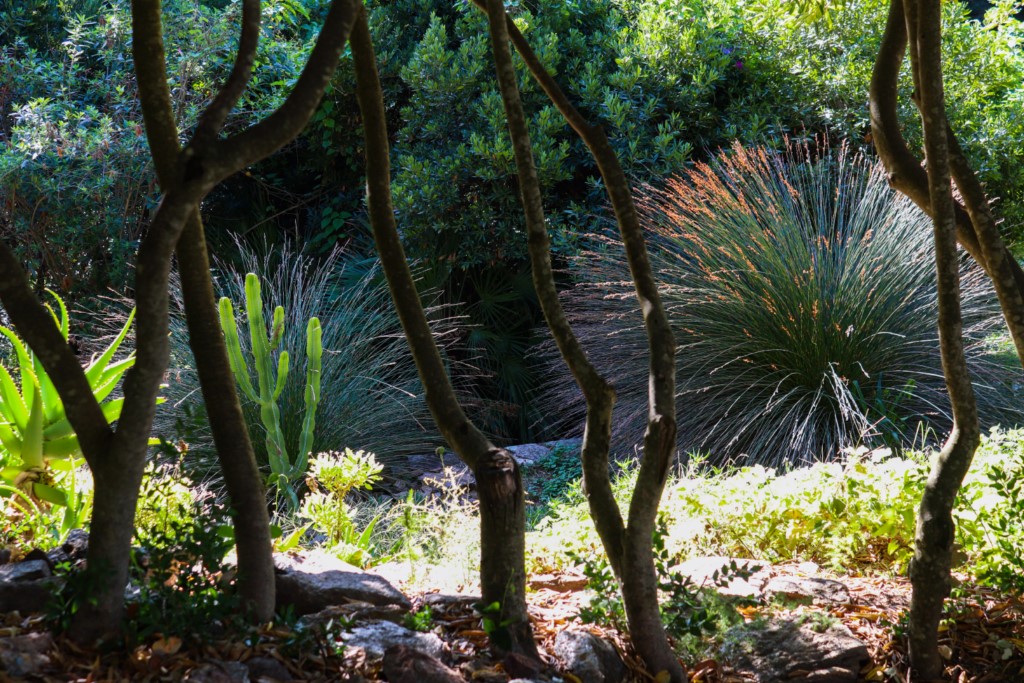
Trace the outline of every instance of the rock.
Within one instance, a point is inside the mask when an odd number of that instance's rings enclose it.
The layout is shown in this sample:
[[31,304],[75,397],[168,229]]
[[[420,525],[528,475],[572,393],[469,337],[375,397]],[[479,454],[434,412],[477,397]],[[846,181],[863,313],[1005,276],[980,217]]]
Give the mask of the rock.
[[533,465],[540,461],[551,453],[551,448],[541,444],[523,444],[525,445],[510,446],[505,449],[512,454],[520,465],[527,466]]
[[382,577],[361,570],[345,563],[323,551],[313,550],[294,555],[275,554],[277,602],[279,608],[292,605],[296,615],[305,615],[320,611],[326,607],[356,601],[366,602],[378,606],[396,605],[407,610],[412,605],[403,594]]
[[771,579],[764,587],[764,592],[773,596],[783,596],[791,598],[809,598],[814,601],[830,603],[850,603],[849,591],[846,585],[838,581],[825,578],[807,578],[788,576],[780,576]]
[[437,659],[417,649],[401,644],[389,646],[383,654],[383,671],[390,683],[465,683],[465,678],[445,665]]
[[14,612],[16,611],[24,615],[43,611],[53,595],[62,586],[62,580],[55,578],[47,578],[29,581],[9,582],[0,582],[0,613]]
[[333,605],[313,614],[308,614],[300,618],[297,623],[300,628],[307,629],[319,625],[323,625],[329,622],[378,620],[387,621],[398,624],[402,623],[408,610],[396,605],[377,606],[364,602],[353,602],[343,605]]
[[188,683],[250,683],[249,672],[245,665],[238,662],[218,661],[203,664],[195,668],[185,676],[184,681]]
[[420,633],[387,621],[371,621],[359,625],[341,636],[347,646],[364,648],[368,659],[381,659],[389,648],[399,645],[415,650],[435,659],[442,657],[445,652],[444,644],[438,636],[432,633]]
[[51,577],[52,573],[48,563],[45,559],[33,559],[24,561],[0,566],[0,582],[9,583],[25,582]]
[[527,678],[539,675],[543,671],[544,667],[540,661],[520,653],[512,652],[505,656],[502,663],[505,671],[512,677],[517,678]]
[[866,645],[854,637],[845,626],[838,624],[816,629],[810,622],[799,620],[778,620],[759,627],[744,625],[729,630],[725,635],[725,643],[722,647],[722,656],[739,671],[748,673],[759,683],[789,683],[793,681],[804,683],[852,683],[857,680],[858,673],[869,657]]
[[15,563],[0,565],[0,613],[16,611],[23,614],[40,612],[45,608],[53,593],[61,585],[60,580],[53,577],[48,563],[43,558]]
[[[690,579],[694,586],[717,590],[720,595],[755,598],[759,596],[768,578],[771,567],[769,563],[747,559],[714,556],[690,559],[672,568]],[[718,586],[714,577],[716,571],[720,577],[728,574],[731,562],[739,569],[754,571],[748,579],[734,578],[724,586]]]
[[248,671],[249,678],[258,683],[266,683],[292,681],[294,678],[291,673],[283,663],[271,657],[261,656],[255,656],[245,661],[244,665]]
[[0,548],[0,565],[5,565],[9,563],[12,555],[11,549],[7,548]]
[[626,674],[626,667],[612,645],[600,638],[586,631],[576,630],[566,630],[560,632],[556,637],[554,645],[554,653],[563,664],[565,669],[581,680],[590,683],[622,683]]
[[0,670],[4,671],[10,678],[16,680],[39,675],[51,664],[51,660],[47,652],[54,648],[54,642],[52,636],[48,633],[30,633],[22,635],[0,639]]
[[88,533],[81,529],[75,529],[70,532],[62,545],[45,553],[45,558],[52,570],[61,564],[77,565],[86,559],[88,547]]

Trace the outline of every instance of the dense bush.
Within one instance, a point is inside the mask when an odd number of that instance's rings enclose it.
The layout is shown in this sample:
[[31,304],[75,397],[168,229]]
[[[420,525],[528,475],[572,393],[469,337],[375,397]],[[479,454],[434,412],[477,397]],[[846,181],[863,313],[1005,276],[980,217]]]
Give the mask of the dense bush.
[[[738,147],[707,165],[700,165],[659,189],[647,189],[643,203],[654,266],[677,339],[677,401],[680,449],[707,452],[714,464],[731,460],[777,466],[837,457],[840,450],[862,444],[898,446],[915,441],[920,429],[941,436],[951,424],[937,344],[934,265],[929,218],[889,187],[881,166],[839,150],[812,160],[810,148],[800,147],[787,155]],[[613,239],[598,253],[583,254],[575,263],[575,272],[585,281],[566,295],[566,304],[594,361],[610,376],[618,392],[615,428],[620,450],[638,442],[647,419],[646,343],[620,246]],[[992,353],[992,337],[1002,330],[1002,320],[984,273],[966,261],[962,271],[964,330],[983,421],[1013,423],[1021,417],[1011,383],[1020,381],[1020,370]],[[580,425],[585,405],[563,368],[563,379],[550,382],[549,404]]]

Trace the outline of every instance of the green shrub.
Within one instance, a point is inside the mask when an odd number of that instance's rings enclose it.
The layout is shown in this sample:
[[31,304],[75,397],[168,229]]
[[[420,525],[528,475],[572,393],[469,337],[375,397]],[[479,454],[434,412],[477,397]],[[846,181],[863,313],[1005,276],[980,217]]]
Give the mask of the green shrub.
[[[642,201],[652,260],[677,341],[677,402],[680,449],[708,452],[711,463],[735,462],[782,466],[838,457],[843,448],[912,443],[923,434],[946,432],[951,422],[936,340],[936,310],[930,220],[888,186],[882,167],[845,151],[824,152],[815,160],[806,147],[784,155],[738,147],[668,183],[661,189],[648,189]],[[591,356],[617,387],[615,434],[620,450],[640,441],[647,415],[646,344],[620,245],[612,239],[597,252],[578,258],[575,271],[584,282],[566,295],[566,305]],[[1020,419],[1019,402],[1012,388],[1021,371],[990,353],[991,339],[1003,326],[991,287],[978,267],[964,261],[961,286],[967,351],[983,421],[1010,425]],[[583,402],[566,371],[556,362],[560,378],[551,381],[548,405],[564,412],[576,425],[582,423]]]
[[373,518],[359,529],[354,518],[354,511],[345,500],[349,493],[358,489],[370,489],[373,483],[379,481],[382,468],[377,463],[373,454],[361,451],[355,452],[346,448],[344,452],[321,453],[311,460],[308,481],[310,492],[303,498],[299,514],[303,518],[310,520],[314,530],[324,535],[327,549],[345,561],[358,566],[365,566],[371,562],[373,551],[373,535],[379,516]]

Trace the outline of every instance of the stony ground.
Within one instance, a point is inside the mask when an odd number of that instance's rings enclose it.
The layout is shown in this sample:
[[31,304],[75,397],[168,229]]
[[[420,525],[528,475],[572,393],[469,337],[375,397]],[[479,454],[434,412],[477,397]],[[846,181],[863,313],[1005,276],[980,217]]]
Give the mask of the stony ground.
[[[557,654],[560,635],[580,628],[598,636],[617,653],[624,666],[605,680],[653,681],[636,658],[627,637],[615,631],[581,625],[576,617],[585,598],[581,576],[569,574],[534,577],[530,601],[537,641],[549,672],[525,671],[517,661],[492,659],[486,652],[487,636],[469,598],[428,593],[411,596],[413,611],[430,604],[434,615],[423,637],[438,641],[432,654],[447,663],[442,672],[422,669],[412,678],[381,657],[376,647],[353,636],[364,619],[387,619],[387,610],[358,600],[332,609],[321,620],[349,615],[356,626],[338,639],[336,631],[313,637],[312,630],[270,625],[245,635],[201,644],[159,638],[126,652],[102,652],[79,648],[64,638],[47,633],[41,617],[7,613],[0,629],[0,680],[93,683],[104,681],[191,681],[195,683],[226,683],[288,681],[474,681],[504,683],[511,679],[583,682],[597,680],[589,669],[568,670]],[[909,683],[905,646],[894,634],[909,603],[910,588],[907,579],[807,576],[807,566],[778,566],[750,579],[761,591],[773,583],[778,591],[770,603],[760,602],[741,608],[744,619],[762,631],[752,630],[745,661],[730,661],[718,656],[690,663],[692,683],[743,683],[774,680],[815,682],[894,681]],[[947,661],[949,680],[959,683],[1024,682],[1024,609],[1021,602],[965,585],[952,605],[953,618],[943,626],[942,652]],[[777,664],[772,628],[794,623],[825,634],[844,631],[861,643],[867,654],[852,679],[837,667],[818,668],[816,672],[790,669],[783,677],[774,678],[768,669]],[[833,655],[821,650],[818,665]],[[765,644],[770,652],[759,652],[757,643]]]

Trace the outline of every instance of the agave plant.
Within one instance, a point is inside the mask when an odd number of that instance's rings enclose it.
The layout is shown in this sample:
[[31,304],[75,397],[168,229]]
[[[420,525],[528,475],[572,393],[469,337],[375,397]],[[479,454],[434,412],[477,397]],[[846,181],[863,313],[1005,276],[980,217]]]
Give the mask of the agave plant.
[[[82,462],[80,445],[56,389],[39,360],[11,329],[0,325],[0,331],[10,343],[18,363],[19,383],[7,368],[0,366],[0,477],[0,493],[19,496],[26,502],[42,501],[67,507],[72,513],[80,514],[83,503],[74,485],[74,471]],[[109,398],[124,374],[135,362],[134,353],[118,361],[112,361],[128,332],[134,315],[133,310],[118,335],[86,368],[85,375],[106,419],[112,422],[120,416],[124,398]],[[68,339],[69,319],[65,303],[51,291],[58,306],[59,315],[50,310],[63,337]]]
[[[774,467],[836,457],[845,447],[900,446],[928,432],[936,436],[952,424],[936,340],[937,313],[930,220],[889,186],[881,165],[842,149],[815,156],[805,147],[782,154],[738,147],[656,188],[646,188],[641,202],[655,267],[676,336],[679,448],[708,453],[712,464],[754,462]],[[646,416],[646,360],[641,321],[632,304],[621,247],[608,241],[577,261],[574,271],[583,282],[566,294],[566,303],[593,358],[613,379],[618,395],[614,427],[621,450],[640,440]],[[1012,387],[1021,374],[990,351],[1003,326],[995,300],[983,272],[965,260],[962,270],[964,332],[982,416],[990,422],[1016,423],[1021,416]],[[550,382],[546,402],[572,423],[581,421],[583,403],[568,380]]]

